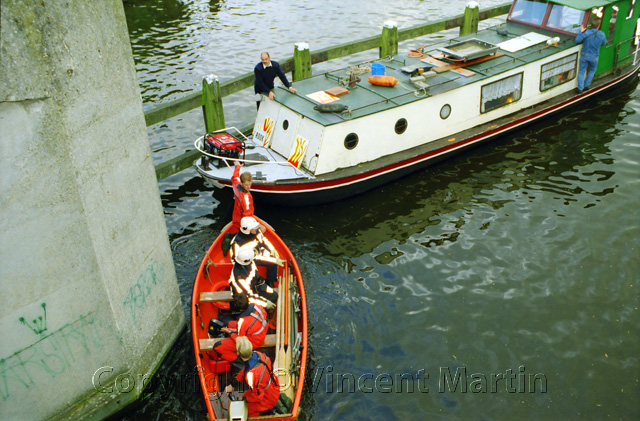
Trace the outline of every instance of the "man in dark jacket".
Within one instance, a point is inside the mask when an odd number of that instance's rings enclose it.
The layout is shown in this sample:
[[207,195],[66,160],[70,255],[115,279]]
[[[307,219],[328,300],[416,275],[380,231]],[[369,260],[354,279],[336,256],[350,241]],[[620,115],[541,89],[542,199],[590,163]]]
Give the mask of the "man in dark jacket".
[[[254,91],[257,94],[261,94],[267,96],[272,100],[275,98],[274,87],[274,80],[276,75],[288,89],[292,94],[298,91],[294,88],[288,80],[279,65],[276,61],[271,61],[269,53],[263,52],[261,55],[261,62],[256,65],[254,69],[255,78]],[[261,102],[257,100],[257,107],[259,108]]]

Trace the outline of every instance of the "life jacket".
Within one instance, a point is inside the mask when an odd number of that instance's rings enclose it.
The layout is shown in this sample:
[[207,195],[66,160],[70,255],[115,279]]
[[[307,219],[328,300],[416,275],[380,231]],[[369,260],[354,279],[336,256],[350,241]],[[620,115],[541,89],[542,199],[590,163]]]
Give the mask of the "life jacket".
[[[260,306],[252,305],[241,314],[238,321],[231,321],[228,325],[229,328],[237,329],[237,333],[232,333],[230,337],[225,338],[221,341],[215,344],[213,350],[216,354],[215,355],[209,354],[215,360],[221,359],[228,362],[232,362],[237,359],[236,340],[237,336],[246,336],[251,343],[254,349],[261,347],[264,343],[268,327],[268,323],[266,319],[266,311]],[[254,325],[257,329],[251,331]]]
[[230,252],[232,263],[241,247],[250,247],[254,249],[258,252],[254,260],[271,263],[276,263],[276,259],[273,255],[275,249],[271,242],[259,231],[255,234],[246,234],[240,231],[239,231],[232,240],[231,245]]
[[[260,396],[261,392],[265,392],[270,387],[276,385],[279,389],[279,384],[272,371],[271,368],[267,362],[267,357],[262,353],[258,351],[254,351],[258,358],[255,364],[248,370],[245,369],[245,383]],[[255,376],[254,371],[258,370],[260,370],[260,374],[258,375],[258,379],[256,383],[253,382]],[[262,388],[263,380],[267,381],[266,385]],[[264,378],[268,375],[268,381]]]
[[[249,325],[244,332],[244,336],[252,335],[253,336],[261,334],[267,328],[268,324],[265,310],[261,307],[254,305],[253,310],[250,314],[253,319]],[[241,316],[238,327],[238,332],[241,336],[243,328],[244,323],[244,318]],[[251,328],[258,322],[260,322],[261,326],[257,331],[251,332]]]
[[259,305],[263,307],[267,306],[267,300],[256,293],[255,287],[262,279],[258,273],[258,272],[255,262],[250,263],[252,264],[246,265],[234,264],[231,275],[229,279],[229,285],[231,286],[233,295],[246,294],[250,303]]
[[243,397],[247,402],[248,411],[249,417],[259,416],[261,412],[272,410],[278,402],[280,394],[280,387],[277,376],[274,376],[270,360],[265,355],[258,351],[254,351],[251,358],[247,361],[243,370],[236,375],[236,380],[240,382],[244,381],[248,388],[244,393]]

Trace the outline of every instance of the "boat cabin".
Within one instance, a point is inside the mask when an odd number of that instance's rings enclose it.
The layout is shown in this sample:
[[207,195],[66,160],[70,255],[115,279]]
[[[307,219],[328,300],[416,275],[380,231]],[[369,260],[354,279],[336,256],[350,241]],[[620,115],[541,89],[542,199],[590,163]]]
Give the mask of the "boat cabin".
[[[293,94],[283,87],[276,88],[276,99],[262,101],[255,123],[252,140],[256,147],[246,151],[245,164],[254,175],[252,192],[275,196],[297,195],[300,200],[309,203],[340,199],[376,186],[442,159],[467,147],[556,112],[633,78],[639,64],[640,9],[634,0],[515,0],[504,23],[471,34],[420,46],[420,39],[408,52],[315,75],[295,82],[297,93]],[[576,92],[581,45],[574,41],[582,25],[589,26],[597,17],[608,42],[601,50],[597,70],[590,90],[584,94]],[[196,165],[201,174],[218,186],[228,185],[233,168],[223,165],[209,169]]]
[[[392,88],[372,85],[366,82],[366,76],[353,88],[346,88],[347,73],[359,69],[341,69],[296,82],[299,95],[278,94],[277,101],[265,101],[261,107],[253,135],[270,148],[288,158],[297,168],[315,176],[354,166],[419,146],[425,142],[425,135],[437,139],[452,135],[454,126],[464,130],[517,111],[516,102],[534,104],[575,88],[580,46],[573,42],[582,25],[587,25],[597,16],[609,42],[602,50],[596,75],[614,72],[617,68],[630,62],[636,46],[633,38],[638,28],[635,0],[515,0],[504,25],[445,42],[419,54],[404,54],[379,61],[385,68],[386,74],[398,78],[399,84]],[[325,102],[343,103],[349,111],[340,113],[320,113],[316,106]],[[345,86],[343,95],[336,97],[325,93],[330,87]],[[451,60],[464,60],[465,66],[451,65]],[[481,85],[473,89],[464,89],[471,85]]]

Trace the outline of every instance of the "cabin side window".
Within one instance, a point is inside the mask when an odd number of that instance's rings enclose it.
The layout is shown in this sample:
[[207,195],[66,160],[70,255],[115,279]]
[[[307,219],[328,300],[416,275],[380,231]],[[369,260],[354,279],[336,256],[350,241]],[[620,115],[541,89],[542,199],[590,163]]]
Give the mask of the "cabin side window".
[[511,20],[534,26],[546,28],[554,31],[563,32],[569,34],[577,34],[581,25],[584,20],[586,12],[565,5],[552,3],[546,1],[516,0],[507,20]]
[[510,104],[519,100],[522,94],[522,84],[523,74],[521,73],[516,75],[508,77],[499,81],[491,83],[482,87],[481,90],[481,113],[485,113]]
[[542,25],[547,7],[547,2],[545,1],[517,0],[514,5],[509,19],[511,19],[538,26]]
[[585,11],[576,10],[570,7],[553,4],[546,26],[554,29],[577,34],[584,19]]
[[541,73],[540,90],[541,92],[570,81],[574,79],[576,75],[577,63],[577,53],[571,55],[555,61],[546,64],[541,67]]

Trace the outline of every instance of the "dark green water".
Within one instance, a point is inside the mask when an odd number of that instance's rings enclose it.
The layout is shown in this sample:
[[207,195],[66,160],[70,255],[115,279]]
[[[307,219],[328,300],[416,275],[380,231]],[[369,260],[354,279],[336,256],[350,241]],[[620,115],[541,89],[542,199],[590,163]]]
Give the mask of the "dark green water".
[[[349,200],[312,208],[268,207],[256,202],[256,213],[273,225],[297,257],[305,280],[310,322],[308,375],[302,419],[472,419],[640,419],[640,280],[640,166],[640,90],[634,86],[502,138],[442,164]],[[461,13],[465,2],[457,0],[444,7],[435,2],[403,0],[395,10],[382,1],[370,3],[364,16],[354,14],[363,3],[304,1],[289,5],[282,2],[181,2],[165,0],[140,2],[141,6],[125,5],[144,99],[149,104],[162,102],[199,85],[202,74],[214,71],[224,80],[250,70],[263,48],[290,57],[294,41],[313,41],[311,49],[344,42],[344,34],[359,38],[376,34],[384,19],[394,19],[406,27],[420,22],[414,8],[430,19]],[[159,183],[186,316],[190,318],[190,295],[197,267],[207,247],[230,218],[232,201],[227,192],[213,191],[191,169]],[[158,385],[139,407],[120,418],[131,420],[205,419],[206,412],[200,392]],[[156,160],[178,152],[202,128],[198,113],[149,129]],[[188,375],[195,365],[189,330],[179,338],[158,374],[163,379]],[[250,93],[224,104],[228,119],[240,123],[254,117]],[[286,19],[295,16],[295,27],[309,26],[334,8],[341,9],[346,28],[334,21],[310,31],[291,33]]]

